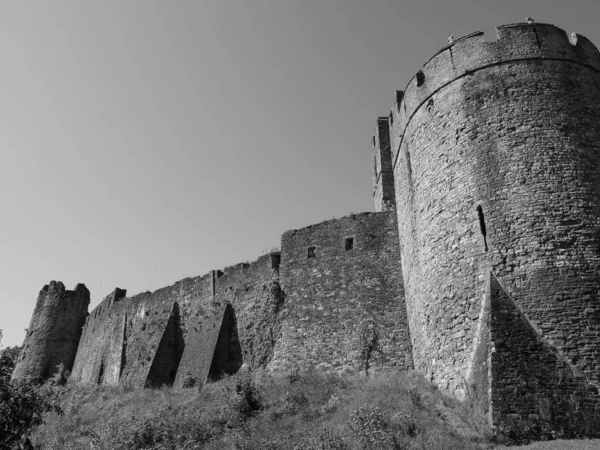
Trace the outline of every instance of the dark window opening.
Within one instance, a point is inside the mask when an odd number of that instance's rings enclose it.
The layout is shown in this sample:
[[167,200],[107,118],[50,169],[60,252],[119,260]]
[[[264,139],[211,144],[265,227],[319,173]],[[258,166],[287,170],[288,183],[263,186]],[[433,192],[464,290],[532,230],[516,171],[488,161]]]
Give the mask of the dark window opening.
[[373,172],[375,181],[373,182],[375,183],[377,182],[377,178],[378,174],[377,169],[377,162],[376,158],[373,158]]
[[484,215],[481,205],[478,205],[477,208],[478,215],[480,228],[480,231],[484,239],[484,248],[487,253],[488,249],[486,234],[486,227]]
[[411,161],[411,157],[410,153],[406,147],[405,148],[405,157],[406,161],[407,175],[409,186],[412,191],[413,181],[412,166]]
[[393,126],[394,121],[393,114],[394,113],[390,112],[389,119],[389,125],[392,126]]
[[351,237],[345,239],[345,251],[348,251],[353,249],[354,247],[354,239]]
[[314,258],[316,255],[316,247],[314,246],[310,246],[309,248],[308,246],[307,256],[310,260],[310,258]]
[[271,268],[274,269],[278,269],[280,265],[281,259],[281,254],[279,253],[273,253],[269,256],[271,256]]
[[424,72],[420,70],[420,71],[417,72],[416,77],[417,82],[417,86],[421,86],[424,84],[425,78]]
[[375,147],[376,147],[376,140],[374,135],[372,138],[372,146]]
[[223,276],[223,272],[221,270],[217,270],[217,278],[219,278]]
[[105,366],[104,361],[102,361],[100,367],[98,376],[97,380],[97,384],[99,385],[103,384],[104,380],[105,370]]

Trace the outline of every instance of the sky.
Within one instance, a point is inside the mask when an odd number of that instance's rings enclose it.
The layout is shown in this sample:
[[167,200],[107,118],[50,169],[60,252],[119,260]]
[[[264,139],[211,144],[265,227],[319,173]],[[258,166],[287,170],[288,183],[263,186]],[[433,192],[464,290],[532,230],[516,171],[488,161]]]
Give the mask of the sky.
[[181,279],[253,259],[278,246],[282,232],[353,213],[373,210],[370,143],[377,116],[387,116],[396,96],[433,53],[445,45],[450,32],[455,38],[482,29],[488,40],[495,40],[495,26],[524,21],[526,16],[583,34],[600,46],[599,0],[500,0],[292,0],[187,0],[19,1],[0,0],[0,327],[3,347],[22,344],[39,291],[52,280],[62,281],[68,290],[83,282],[91,292],[90,310],[116,287],[127,289],[129,295],[169,285]]

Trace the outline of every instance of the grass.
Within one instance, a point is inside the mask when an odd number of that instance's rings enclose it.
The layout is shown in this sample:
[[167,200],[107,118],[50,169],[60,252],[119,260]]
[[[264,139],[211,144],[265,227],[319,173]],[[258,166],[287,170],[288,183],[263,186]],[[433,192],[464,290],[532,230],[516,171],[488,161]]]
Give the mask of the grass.
[[474,413],[465,405],[441,393],[418,374],[411,372],[398,372],[369,377],[336,377],[314,371],[285,378],[260,377],[241,374],[208,384],[201,393],[194,389],[174,390],[170,388],[152,389],[134,389],[123,386],[119,387],[70,385],[59,387],[64,414],[46,413],[44,424],[35,431],[33,439],[36,449],[198,449],[225,449],[262,450],[290,449],[307,450],[399,449],[464,450],[490,448],[490,432],[480,415]]
[[540,442],[520,447],[496,447],[491,441],[491,432],[482,415],[468,405],[443,394],[416,372],[397,372],[368,377],[340,377],[313,371],[284,378],[239,374],[205,386],[202,393],[195,389],[134,389],[130,387],[86,386],[74,384],[55,388],[60,396],[63,413],[51,412],[45,414],[43,424],[32,434],[36,449],[158,450],[162,449],[319,450],[398,449],[441,450],[509,449],[530,450],[588,450],[600,448],[600,440],[558,441]]
[[508,447],[502,446],[496,447],[496,450],[509,450],[507,449],[516,450],[596,450],[600,449],[600,439],[584,440],[562,440],[538,442],[529,445],[521,446],[514,446]]

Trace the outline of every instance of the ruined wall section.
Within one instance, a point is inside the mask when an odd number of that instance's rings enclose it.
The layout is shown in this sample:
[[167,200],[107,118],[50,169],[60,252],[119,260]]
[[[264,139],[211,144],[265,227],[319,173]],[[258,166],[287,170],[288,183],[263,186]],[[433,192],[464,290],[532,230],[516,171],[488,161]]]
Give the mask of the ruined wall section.
[[[251,370],[285,371],[292,367],[316,365],[331,371],[373,371],[385,368],[412,368],[412,361],[401,277],[396,218],[394,211],[377,213],[364,213],[285,233],[282,251],[264,255],[251,263],[242,263],[198,277],[184,279],[170,286],[117,301],[107,298],[93,311],[86,324],[72,380],[88,383],[126,383],[136,386],[170,384],[180,387],[197,386],[243,366]],[[314,258],[307,258],[309,246],[314,246]]]
[[124,347],[122,351],[124,358],[120,381],[134,386],[146,386],[149,382],[149,374],[164,334],[169,324],[174,305],[174,299],[168,297],[164,292],[165,288],[152,293],[142,293],[128,300],[126,307],[127,319],[125,325]]
[[90,294],[85,285],[79,283],[73,291],[67,290],[62,282],[51,281],[49,285],[45,285],[40,292],[24,342],[22,350],[11,379],[28,379],[37,380],[46,379],[55,374],[58,364],[63,364],[66,370],[71,370],[75,358],[81,335],[83,325],[87,315],[90,298]]
[[440,387],[460,393],[471,359],[485,285],[484,275],[489,269],[496,273],[509,294],[541,336],[561,352],[591,380],[597,382],[600,376],[600,310],[598,266],[600,262],[600,58],[595,46],[579,34],[570,39],[563,30],[548,24],[517,24],[498,28],[498,42],[486,42],[481,32],[456,41],[436,54],[408,85],[400,105],[395,108],[392,135],[396,191],[403,272],[416,368],[428,374]]
[[125,321],[126,311],[121,301],[126,296],[126,290],[117,288],[110,294],[88,315],[85,321],[79,346],[71,374],[71,379],[78,382],[117,385],[119,381],[122,368],[122,352],[126,325]]
[[278,282],[279,253],[263,255],[256,262],[240,264],[211,272],[206,275],[182,280],[170,286],[123,299],[124,290],[117,301],[114,292],[93,310],[86,322],[71,380],[91,384],[114,384],[125,383],[135,386],[173,384],[181,386],[204,382],[212,361],[226,305],[231,304],[235,313],[244,359],[252,368],[264,367],[271,357],[273,344],[277,334],[277,316],[283,297]]
[[224,269],[222,273],[217,273],[216,292],[217,298],[232,305],[236,314],[238,330],[244,354],[244,361],[250,369],[264,368],[272,358],[274,346],[280,331],[280,313],[285,297],[280,285],[280,272],[281,252],[273,252],[262,256],[250,264],[242,264]]
[[325,371],[339,373],[365,371],[373,372],[384,369],[412,369],[411,350],[402,283],[396,217],[394,211],[357,214],[284,233],[282,239],[281,284],[286,296],[281,315],[282,319],[281,334],[275,346],[274,356],[268,367],[272,372],[287,372],[315,366]]
[[184,349],[184,341],[181,326],[181,319],[178,302],[173,302],[168,320],[163,329],[162,335],[150,367],[146,380],[146,386],[155,387],[160,387],[164,385],[172,386],[176,377]]
[[186,338],[186,346],[175,385],[180,386],[192,386],[206,381],[213,359],[223,321],[226,317],[227,305],[231,305],[236,327],[235,333],[238,337],[242,352],[243,363],[251,370],[263,369],[272,357],[274,344],[279,334],[279,313],[284,297],[279,285],[279,268],[280,254],[276,252],[262,256],[252,263],[242,263],[219,270],[212,271],[208,276],[208,291],[203,302],[191,303],[189,313],[184,313],[185,320],[194,331],[194,335]]

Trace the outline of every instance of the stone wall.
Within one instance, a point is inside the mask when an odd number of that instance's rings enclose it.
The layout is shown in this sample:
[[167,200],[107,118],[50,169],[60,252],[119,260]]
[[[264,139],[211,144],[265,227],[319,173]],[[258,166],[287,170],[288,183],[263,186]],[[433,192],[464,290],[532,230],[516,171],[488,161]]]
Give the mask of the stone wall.
[[79,347],[71,375],[74,380],[90,383],[104,383],[114,385],[118,384],[121,374],[125,356],[123,352],[127,327],[126,314],[123,303],[119,303],[126,296],[126,290],[116,289],[100,303],[85,320]]
[[282,238],[281,284],[286,296],[283,308],[281,336],[275,345],[275,354],[269,366],[270,371],[288,371],[316,366],[331,372],[377,371],[385,368],[406,369],[413,367],[402,284],[395,212],[386,212],[357,214],[297,230],[287,231]]
[[[394,211],[354,215],[286,233],[283,237],[281,251],[263,255],[254,262],[234,265],[199,277],[184,279],[171,286],[123,299],[124,290],[117,290],[103,301],[90,315],[85,324],[72,377],[75,382],[112,384],[125,383],[137,386],[159,386],[163,384],[190,387],[233,373],[244,366],[251,370],[265,369],[277,374],[299,367],[317,366],[330,371],[373,371],[388,368],[412,368],[412,362],[400,272],[396,217]],[[314,246],[314,258],[307,258],[307,246]]]
[[[600,358],[600,309],[597,294],[600,285],[596,270],[600,261],[600,121],[600,58],[595,48],[581,37],[571,44],[565,32],[553,26],[521,24],[499,28],[499,40],[488,44],[480,33],[466,37],[445,48],[424,66],[421,86],[416,76],[405,92],[393,132],[398,143],[395,170],[396,192],[403,265],[416,367],[431,374],[443,388],[457,389],[468,367],[485,284],[482,273],[491,267],[537,328],[592,378],[599,378],[595,365]],[[477,207],[481,207],[487,234],[485,243]]]
[[[482,33],[475,33],[446,46],[431,59],[408,85],[401,101],[393,109],[393,125],[391,135],[403,272],[415,365],[443,388],[464,395],[464,381],[473,365],[474,346],[485,290],[485,273],[494,272],[537,335],[562,354],[566,362],[582,372],[588,381],[597,385],[600,375],[600,308],[598,267],[600,259],[600,54],[582,35],[569,38],[563,30],[547,24],[516,24],[498,28],[498,42],[486,42]],[[527,361],[539,347],[524,346],[513,357]]]
[[12,378],[37,380],[47,378],[55,374],[59,364],[63,364],[65,370],[71,370],[75,357],[80,339],[82,326],[86,318],[91,295],[84,284],[78,284],[74,291],[66,290],[62,282],[51,281],[49,285],[45,285],[40,292],[37,301],[32,317]]
[[263,256],[253,263],[244,263],[198,277],[185,279],[152,293],[146,292],[117,302],[111,301],[112,295],[108,297],[93,311],[85,325],[72,377],[75,382],[115,384],[124,382],[136,386],[170,384],[191,386],[206,379],[213,359],[225,313],[238,317],[233,323],[241,330],[231,330],[232,335],[242,335],[244,362],[250,365],[265,366],[270,356],[271,334],[276,325],[277,306],[280,302],[277,280],[277,269],[273,267],[273,260],[279,260],[279,254]]
[[572,365],[561,351],[553,346],[539,334],[506,291],[492,272],[486,274],[486,291],[472,369],[469,379],[471,390],[470,394],[485,412],[498,431],[508,436],[531,439],[540,438],[551,439],[561,435],[568,436],[591,436],[598,435],[597,425],[600,421],[600,394],[597,389],[576,366]]
[[[250,370],[264,369],[272,356],[274,342],[278,335],[279,323],[279,311],[284,298],[278,283],[280,254],[276,252],[262,256],[252,263],[243,263],[220,270],[213,271],[206,277],[204,294],[196,292],[182,303],[182,321],[186,330],[184,334],[185,348],[175,384],[180,387],[204,383],[208,377],[213,362],[228,364],[231,360],[219,354],[215,355],[215,349],[226,349],[229,355],[229,346],[236,348],[230,353],[237,356],[237,349],[241,350],[242,361]],[[217,369],[218,375],[212,374],[213,378],[223,375],[223,371]]]

